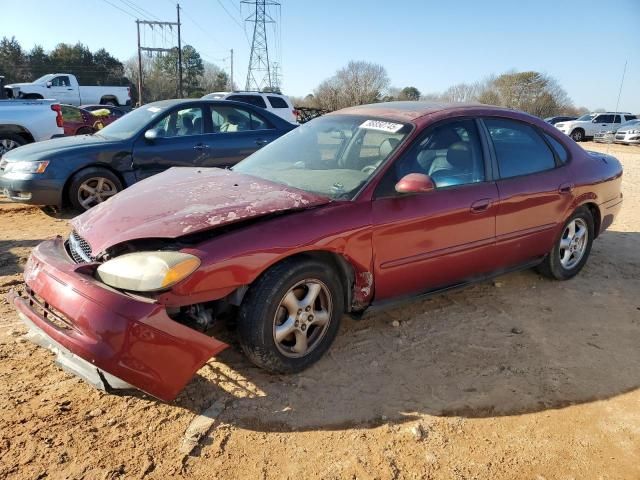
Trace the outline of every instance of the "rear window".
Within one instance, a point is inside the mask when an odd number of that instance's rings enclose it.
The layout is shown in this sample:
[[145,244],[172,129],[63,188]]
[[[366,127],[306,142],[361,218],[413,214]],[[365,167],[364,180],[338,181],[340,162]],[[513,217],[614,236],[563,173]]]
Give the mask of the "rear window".
[[279,97],[271,96],[266,97],[268,98],[269,102],[273,108],[289,108],[288,104],[286,102],[283,98]]
[[266,104],[264,100],[261,96],[255,95],[232,95],[226,98],[230,100],[246,103],[262,108],[266,108]]

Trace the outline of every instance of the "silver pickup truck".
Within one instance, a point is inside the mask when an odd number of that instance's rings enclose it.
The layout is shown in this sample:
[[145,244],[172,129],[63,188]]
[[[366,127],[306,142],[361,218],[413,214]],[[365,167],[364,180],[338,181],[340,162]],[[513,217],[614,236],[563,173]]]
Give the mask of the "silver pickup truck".
[[25,144],[63,136],[63,120],[60,105],[53,100],[0,100],[0,158],[8,151]]

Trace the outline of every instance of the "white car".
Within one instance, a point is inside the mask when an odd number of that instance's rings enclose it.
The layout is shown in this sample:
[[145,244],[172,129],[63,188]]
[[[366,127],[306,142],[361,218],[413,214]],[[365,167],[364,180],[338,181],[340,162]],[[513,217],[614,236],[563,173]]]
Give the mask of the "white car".
[[[46,140],[64,135],[63,126],[63,119],[60,105],[51,100],[0,100],[0,159],[4,153],[25,144]],[[2,171],[2,165],[0,161],[0,171]]]
[[277,93],[242,91],[235,91],[233,92],[216,92],[208,94],[202,97],[203,99],[228,100],[236,101],[251,104],[265,109],[292,123],[297,124],[297,114],[295,109],[290,100],[287,96]]
[[80,86],[77,79],[74,75],[66,73],[46,74],[31,83],[17,83],[6,85],[5,90],[9,98],[20,99],[53,99],[60,103],[77,106],[85,104],[100,104],[118,106],[126,106],[131,105],[130,88],[125,86]]
[[621,126],[615,133],[614,142],[617,143],[632,145],[640,145],[640,120],[633,120],[635,121],[628,122]]
[[613,130],[614,132],[621,124],[630,120],[635,120],[636,116],[626,112],[605,112],[601,113],[591,113],[583,115],[575,120],[558,123],[554,126],[577,142],[592,138],[597,132]]

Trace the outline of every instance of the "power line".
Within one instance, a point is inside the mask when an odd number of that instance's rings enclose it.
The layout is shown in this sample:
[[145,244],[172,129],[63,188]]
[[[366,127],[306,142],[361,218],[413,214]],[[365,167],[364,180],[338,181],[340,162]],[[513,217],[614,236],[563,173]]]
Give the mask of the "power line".
[[135,19],[137,18],[137,17],[128,11],[125,10],[117,5],[113,3],[108,0],[102,0],[106,3],[119,10],[129,16]]
[[229,17],[230,18],[240,27],[238,28],[244,29],[244,28],[240,22],[230,13],[224,5],[221,0],[217,0],[219,5],[220,5]]

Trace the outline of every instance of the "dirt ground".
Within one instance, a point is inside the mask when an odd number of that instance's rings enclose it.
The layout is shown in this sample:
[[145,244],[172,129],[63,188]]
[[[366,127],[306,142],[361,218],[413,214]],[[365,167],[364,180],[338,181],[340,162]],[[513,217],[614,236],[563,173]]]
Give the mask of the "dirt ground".
[[[578,278],[565,282],[552,282],[528,270],[456,292],[416,302],[357,321],[344,317],[339,337],[328,355],[312,368],[296,376],[269,376],[248,363],[235,346],[207,364],[174,403],[166,404],[143,395],[110,395],[98,391],[54,366],[52,354],[25,341],[23,328],[6,300],[0,300],[0,478],[19,479],[53,478],[88,479],[184,477],[190,479],[234,478],[375,479],[415,478],[442,479],[640,479],[640,148],[585,144],[586,148],[608,151],[624,162],[624,208],[613,226],[595,242],[589,262]],[[46,237],[69,232],[65,219],[54,219],[35,209],[0,201],[0,296],[21,282],[21,271],[31,248]],[[215,424],[188,455],[192,432],[215,417]]]

